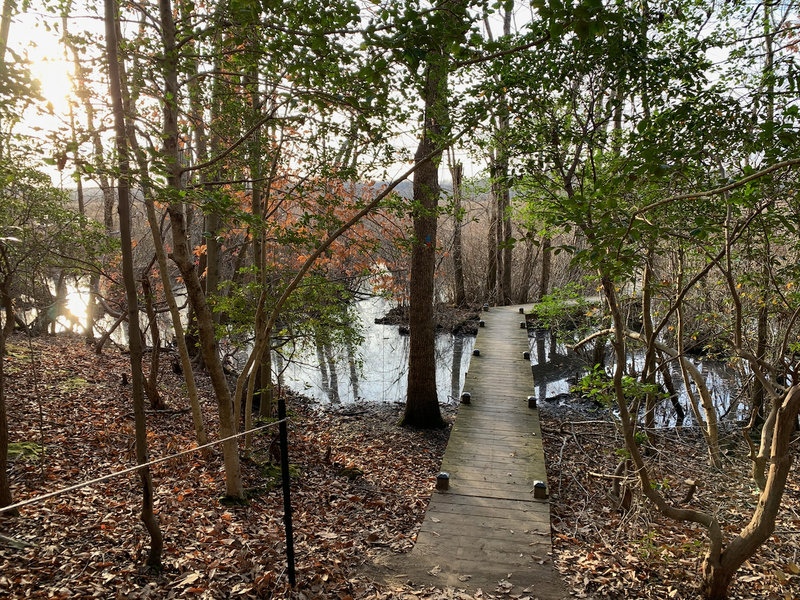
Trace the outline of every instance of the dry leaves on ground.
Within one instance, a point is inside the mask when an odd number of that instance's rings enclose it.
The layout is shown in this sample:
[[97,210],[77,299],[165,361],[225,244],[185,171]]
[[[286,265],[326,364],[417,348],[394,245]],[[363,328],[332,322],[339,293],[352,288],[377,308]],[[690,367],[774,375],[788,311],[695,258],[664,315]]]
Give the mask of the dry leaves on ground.
[[[668,520],[642,499],[633,476],[621,482],[631,490],[631,509],[624,512],[610,490],[624,443],[611,422],[603,415],[582,411],[556,410],[541,402],[542,424],[549,479],[555,564],[577,598],[659,599],[698,599],[699,568],[708,540],[701,526]],[[661,430],[649,459],[656,475],[656,483],[669,501],[679,504],[688,492],[687,478],[700,483],[690,505],[716,514],[730,537],[747,524],[758,499],[750,477],[745,442],[734,426],[723,442],[727,450],[724,470],[712,470],[707,464],[703,438],[696,428]],[[790,477],[775,534],[740,571],[730,590],[732,600],[764,598],[796,600],[800,595],[800,481],[796,474]]]

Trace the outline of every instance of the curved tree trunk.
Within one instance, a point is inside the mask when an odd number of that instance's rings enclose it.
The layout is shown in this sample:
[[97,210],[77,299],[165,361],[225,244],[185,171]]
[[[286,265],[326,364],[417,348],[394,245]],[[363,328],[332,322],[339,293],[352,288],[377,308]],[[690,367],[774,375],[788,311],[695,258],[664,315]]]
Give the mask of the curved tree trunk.
[[788,476],[792,466],[792,455],[790,451],[790,444],[800,406],[800,385],[794,385],[786,394],[777,413],[774,425],[770,455],[771,459],[766,482],[750,522],[727,546],[723,551],[715,554],[713,546],[706,555],[701,568],[703,580],[703,595],[708,600],[725,600],[728,596],[727,590],[736,572],[774,532],[776,520]]
[[[117,10],[114,0],[105,0],[106,40],[111,99],[113,108],[119,173],[118,186],[118,205],[122,254],[122,264],[128,310],[130,355],[135,426],[136,463],[142,465],[148,463],[147,437],[144,404],[141,334],[139,329],[137,288],[134,274],[130,216],[129,178],[130,172],[120,83],[117,32]],[[147,566],[160,567],[163,538],[153,510],[153,485],[149,467],[144,467],[139,472],[142,488],[142,507],[141,518],[150,536],[151,544],[147,560]]]

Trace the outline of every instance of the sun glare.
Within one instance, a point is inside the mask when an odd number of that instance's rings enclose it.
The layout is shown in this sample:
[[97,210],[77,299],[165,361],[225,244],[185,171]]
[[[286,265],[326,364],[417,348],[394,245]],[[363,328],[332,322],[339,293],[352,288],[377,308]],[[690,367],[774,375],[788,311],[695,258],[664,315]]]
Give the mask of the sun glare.
[[[69,112],[69,102],[72,95],[72,86],[71,77],[74,72],[73,64],[65,58],[60,29],[50,21],[43,20],[40,15],[28,13],[19,13],[10,27],[9,45],[19,55],[29,59],[29,67],[32,77],[39,82],[43,99],[39,107],[42,113],[51,113],[63,119]],[[46,126],[43,122],[39,126]]]
[[[44,110],[60,115],[66,115],[69,111],[69,103],[72,96],[72,84],[71,79],[72,65],[56,54],[51,54],[35,60],[31,65],[31,71],[35,79],[39,80],[41,87],[41,93],[45,102]],[[57,47],[52,49],[57,52]]]

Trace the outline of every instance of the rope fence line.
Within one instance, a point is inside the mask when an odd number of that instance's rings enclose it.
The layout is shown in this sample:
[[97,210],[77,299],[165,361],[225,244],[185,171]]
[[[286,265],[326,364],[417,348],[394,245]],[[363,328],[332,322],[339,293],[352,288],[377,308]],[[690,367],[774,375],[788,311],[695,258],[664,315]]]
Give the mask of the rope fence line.
[[87,487],[110,480],[116,477],[125,475],[139,471],[145,468],[175,459],[213,446],[218,445],[261,430],[286,423],[291,419],[288,417],[239,433],[170,455],[151,460],[144,463],[63,488],[11,504],[0,508],[0,514],[20,508]]

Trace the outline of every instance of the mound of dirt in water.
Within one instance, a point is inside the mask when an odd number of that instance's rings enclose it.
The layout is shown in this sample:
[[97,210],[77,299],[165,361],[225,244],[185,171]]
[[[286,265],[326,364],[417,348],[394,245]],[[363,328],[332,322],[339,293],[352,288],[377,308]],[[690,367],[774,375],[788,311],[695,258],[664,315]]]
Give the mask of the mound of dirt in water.
[[[442,303],[437,305],[434,310],[434,321],[437,331],[468,335],[476,335],[480,318],[480,309],[476,307],[459,308],[454,306]],[[391,309],[382,317],[374,319],[376,324],[395,325],[399,327],[401,333],[409,333],[410,306],[406,305],[400,305]]]

